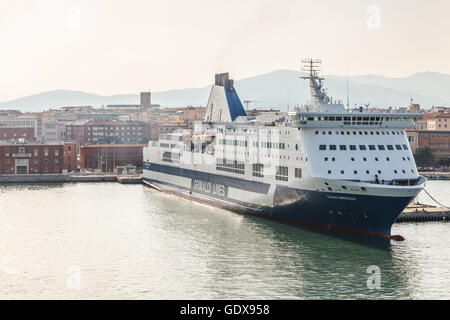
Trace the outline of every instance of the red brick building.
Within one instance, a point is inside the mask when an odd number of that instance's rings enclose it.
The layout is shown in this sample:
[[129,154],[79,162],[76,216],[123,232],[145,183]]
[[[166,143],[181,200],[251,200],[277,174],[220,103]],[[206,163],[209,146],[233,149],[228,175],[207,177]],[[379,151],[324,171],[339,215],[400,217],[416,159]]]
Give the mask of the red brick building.
[[35,135],[35,129],[31,127],[0,127],[0,139],[3,140],[14,140],[23,139],[28,141],[32,141],[36,140]]
[[64,155],[63,168],[69,172],[76,170],[78,166],[78,143],[74,142],[65,142],[64,145]]
[[8,143],[0,145],[0,175],[21,174],[59,174],[63,173],[63,156],[64,148],[63,144],[10,144]]
[[446,159],[444,160],[450,159],[450,131],[440,131],[431,130],[427,131],[417,131],[418,139],[418,149],[424,149],[428,148],[433,154],[436,158],[441,159]]
[[93,171],[99,169],[103,172],[114,172],[118,167],[129,166],[136,166],[139,170],[143,165],[143,148],[147,145],[141,144],[95,144],[80,146],[80,168]]
[[77,121],[65,126],[65,136],[67,140],[75,141],[82,145],[86,144],[99,143],[105,144],[114,143],[120,144],[141,143],[147,143],[150,137],[150,125],[143,122],[135,121],[91,121],[88,120],[84,121]]

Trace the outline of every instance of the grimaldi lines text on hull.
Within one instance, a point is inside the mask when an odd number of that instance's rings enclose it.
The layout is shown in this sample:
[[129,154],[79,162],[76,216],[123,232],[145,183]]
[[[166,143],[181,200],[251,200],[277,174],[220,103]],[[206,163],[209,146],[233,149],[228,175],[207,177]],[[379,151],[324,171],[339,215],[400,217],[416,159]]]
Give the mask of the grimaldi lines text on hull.
[[419,175],[404,129],[412,126],[421,115],[401,113],[347,112],[341,102],[333,102],[326,94],[316,68],[318,61],[306,60],[305,64],[311,92],[311,103],[300,110],[286,114],[265,113],[256,117],[248,117],[227,73],[216,75],[216,80],[210,95],[204,121],[196,124],[194,130],[177,132],[161,136],[159,141],[150,142],[144,150],[144,182],[155,188],[237,212],[303,225],[346,231],[391,239],[391,227],[405,207],[413,200],[424,187],[426,179]]

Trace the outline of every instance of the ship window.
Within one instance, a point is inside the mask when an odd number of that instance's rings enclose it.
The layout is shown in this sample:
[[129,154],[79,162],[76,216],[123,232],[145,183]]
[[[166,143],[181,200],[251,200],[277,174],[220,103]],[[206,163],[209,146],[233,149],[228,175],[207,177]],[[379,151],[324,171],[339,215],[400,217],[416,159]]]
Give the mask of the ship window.
[[347,135],[350,135],[350,133],[351,132],[347,131]]
[[351,160],[352,161],[354,162],[355,160],[356,159],[352,157]]
[[354,170],[354,174],[357,174],[357,170]]
[[346,172],[343,170],[341,170],[341,174],[344,174]]
[[358,132],[360,133],[358,134],[363,135],[363,132],[361,131]]
[[363,161],[367,161],[367,157],[366,159],[364,156]]
[[366,170],[366,174],[370,174],[370,171],[368,170]]
[[381,134],[377,131],[376,134],[379,135]]
[[359,146],[360,150],[365,151],[366,150],[366,146],[365,145],[361,145]]
[[326,132],[324,131],[321,133],[324,135],[326,135]]
[[403,148],[404,150],[408,150],[408,146],[405,144],[404,143]]
[[342,186],[343,191],[344,190],[347,190],[347,187],[346,186]]
[[345,135],[345,132],[343,131],[342,130],[341,135]]
[[383,134],[381,135],[385,135],[385,132],[384,131],[380,132]]
[[392,131],[392,134],[395,135],[395,133],[396,132]]
[[394,173],[397,174],[399,172],[396,170],[394,170]]
[[330,187],[326,188],[330,191],[332,191],[332,188]]
[[402,157],[403,161],[406,161],[406,158],[404,157]]
[[217,159],[216,168],[216,170],[234,173],[243,174],[245,173],[245,166],[244,162],[239,161],[235,160],[219,159]]
[[326,145],[320,145],[319,148],[319,150],[323,151],[326,150]]
[[356,145],[350,145],[350,150],[354,151],[358,150],[357,149]]
[[408,156],[407,158],[409,162],[411,160]]
[[372,131],[369,133],[372,135],[375,133]]
[[316,130],[315,135],[318,135],[319,133],[319,131],[317,131]]
[[340,150],[343,151],[347,150],[347,149],[346,145],[340,145]]
[[366,131],[363,133],[366,135],[368,135],[368,132]]
[[375,157],[375,161],[379,161],[378,157]]
[[357,134],[356,131],[353,131],[353,135],[356,135]]
[[332,132],[330,131],[327,133],[330,135],[332,135]]
[[373,151],[377,149],[375,147],[374,145],[369,145],[369,149]]
[[388,150],[394,150],[394,149],[393,145],[387,145]]
[[405,174],[406,174],[406,171],[404,170],[401,171]]
[[330,146],[330,150],[336,150],[336,145],[330,145],[329,148]]
[[328,161],[328,160],[327,156],[325,159],[324,157],[324,161]]
[[295,168],[295,177],[298,178],[302,178],[302,169],[300,168]]
[[264,169],[264,165],[262,164],[253,164],[252,166],[253,171],[253,175],[254,177],[258,177],[263,178],[264,176],[264,172],[263,174]]
[[396,149],[398,150],[402,150],[402,149],[401,145],[396,145]]
[[411,169],[411,172],[414,173],[414,171],[415,170]]
[[386,161],[390,161],[390,158],[388,157],[387,156]]
[[276,169],[276,180],[283,181],[288,181],[288,167],[277,166]]
[[298,151],[298,145],[297,143],[295,147],[296,151]]
[[332,159],[333,163],[335,160],[334,156]]
[[385,150],[385,146],[383,145],[378,145],[379,150]]
[[328,174],[331,174],[331,170],[328,170]]
[[378,174],[381,174],[381,170],[378,170]]

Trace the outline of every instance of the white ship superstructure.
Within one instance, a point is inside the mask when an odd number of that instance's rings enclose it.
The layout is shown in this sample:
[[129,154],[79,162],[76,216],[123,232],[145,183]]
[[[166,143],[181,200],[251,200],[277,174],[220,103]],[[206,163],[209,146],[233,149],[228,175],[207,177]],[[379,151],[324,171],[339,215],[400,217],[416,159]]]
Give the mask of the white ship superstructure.
[[317,76],[315,61],[309,60],[307,66],[311,92],[311,104],[300,111],[286,115],[267,113],[257,117],[247,117],[228,74],[217,75],[208,104],[204,122],[197,123],[195,129],[161,136],[159,141],[150,142],[148,148],[144,148],[144,181],[153,187],[185,197],[238,212],[292,223],[344,230],[385,237],[390,237],[392,225],[403,210],[424,187],[425,178],[419,176],[404,129],[413,126],[420,115],[414,114],[359,112],[347,112],[342,104],[334,102],[327,96],[322,88],[322,79]]

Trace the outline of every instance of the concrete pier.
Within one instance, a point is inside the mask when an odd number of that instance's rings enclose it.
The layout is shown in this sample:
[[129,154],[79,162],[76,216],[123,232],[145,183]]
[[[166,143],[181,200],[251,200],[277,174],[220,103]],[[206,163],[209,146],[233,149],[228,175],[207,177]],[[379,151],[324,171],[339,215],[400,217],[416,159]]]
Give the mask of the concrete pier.
[[75,183],[118,182],[124,184],[138,184],[142,183],[142,179],[141,175],[128,175],[106,174],[60,174],[56,175],[49,174],[45,175],[9,175],[0,176],[0,184],[29,183]]
[[416,222],[437,221],[443,221],[450,220],[450,210],[429,205],[421,204],[412,204],[407,207],[397,220],[396,223],[405,222]]

